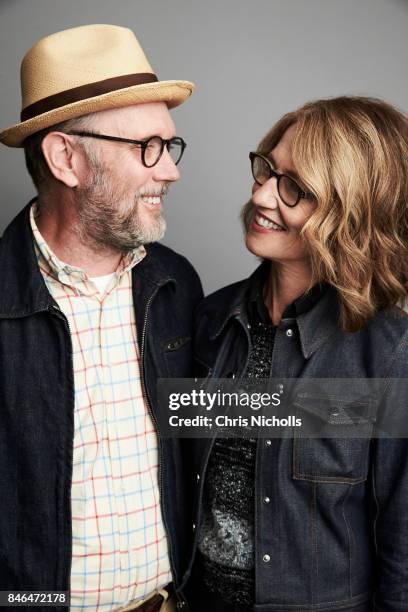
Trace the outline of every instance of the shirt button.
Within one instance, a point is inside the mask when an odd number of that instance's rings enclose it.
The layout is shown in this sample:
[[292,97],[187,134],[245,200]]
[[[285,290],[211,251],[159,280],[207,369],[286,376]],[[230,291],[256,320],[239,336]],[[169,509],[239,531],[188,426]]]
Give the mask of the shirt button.
[[270,503],[270,499],[267,495],[263,500],[265,504],[269,504]]
[[283,384],[278,384],[277,387],[279,393],[282,394],[283,394],[284,388]]
[[247,323],[246,327],[248,328],[246,329],[251,329],[251,324],[249,323]]
[[192,530],[195,531],[196,526],[194,523],[192,526]]
[[288,329],[286,332],[287,337],[292,337],[293,335],[293,331],[292,329]]
[[265,440],[265,444],[267,447],[271,446],[272,443],[270,439],[266,439],[268,440]]
[[200,479],[200,474],[198,474],[196,475],[197,483]]
[[269,554],[265,554],[263,557],[263,562],[267,563],[270,562],[271,557],[270,556]]

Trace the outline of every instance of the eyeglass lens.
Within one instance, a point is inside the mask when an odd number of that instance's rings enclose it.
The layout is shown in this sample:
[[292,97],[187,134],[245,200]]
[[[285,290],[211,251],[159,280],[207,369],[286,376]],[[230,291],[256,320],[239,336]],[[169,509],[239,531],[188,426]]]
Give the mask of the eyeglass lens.
[[[143,152],[145,165],[149,167],[154,166],[159,161],[164,149],[164,140],[160,137],[156,136],[149,139],[147,142]],[[181,138],[175,137],[167,141],[167,149],[174,163],[177,165],[181,158],[184,150],[183,142]]]
[[[285,175],[281,175],[278,179],[278,192],[280,197],[286,205],[293,206],[298,202],[301,190],[297,183],[289,177]],[[272,177],[271,169],[266,161],[260,157],[252,157],[252,171],[254,179],[258,184],[262,185]]]

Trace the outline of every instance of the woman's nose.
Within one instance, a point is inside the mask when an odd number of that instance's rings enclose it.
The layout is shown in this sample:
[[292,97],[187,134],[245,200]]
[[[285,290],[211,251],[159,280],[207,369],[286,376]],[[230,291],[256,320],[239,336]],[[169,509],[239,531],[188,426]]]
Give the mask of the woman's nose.
[[273,209],[279,207],[279,202],[276,181],[277,180],[273,177],[261,185],[254,183],[252,189],[252,200],[254,204],[267,208]]

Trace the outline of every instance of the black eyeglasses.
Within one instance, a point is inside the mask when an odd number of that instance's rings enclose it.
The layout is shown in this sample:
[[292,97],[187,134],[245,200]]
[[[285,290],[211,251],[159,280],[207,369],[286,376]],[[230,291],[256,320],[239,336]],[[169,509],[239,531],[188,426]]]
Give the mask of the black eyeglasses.
[[72,131],[67,134],[93,138],[137,145],[141,148],[141,159],[144,166],[150,168],[158,163],[163,153],[165,146],[176,166],[179,162],[184,152],[186,145],[185,141],[180,137],[174,137],[170,139],[163,139],[159,136],[153,136],[144,140],[136,140],[83,131]]
[[270,160],[263,155],[254,152],[250,152],[249,156],[251,163],[252,174],[254,179],[257,184],[262,185],[271,178],[274,177],[277,179],[277,188],[279,196],[286,206],[292,207],[296,206],[301,199],[306,199],[313,202],[317,201],[314,194],[302,190],[295,180],[285,174],[280,174],[275,171]]

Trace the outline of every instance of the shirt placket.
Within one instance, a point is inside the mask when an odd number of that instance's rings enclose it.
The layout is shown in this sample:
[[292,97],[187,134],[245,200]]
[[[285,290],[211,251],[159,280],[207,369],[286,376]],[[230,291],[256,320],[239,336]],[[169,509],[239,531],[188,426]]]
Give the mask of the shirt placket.
[[110,497],[110,505],[113,512],[112,521],[112,552],[114,551],[111,564],[113,597],[115,601],[122,601],[122,595],[120,587],[126,579],[123,573],[122,551],[128,550],[123,537],[123,517],[125,513],[125,493],[122,480],[120,456],[117,451],[117,441],[120,435],[114,381],[112,375],[112,363],[115,350],[115,338],[114,327],[116,323],[115,296],[118,287],[114,285],[100,302],[99,343],[101,369],[103,373],[102,390],[106,435],[104,451],[111,474],[106,474],[106,481],[107,493]]

